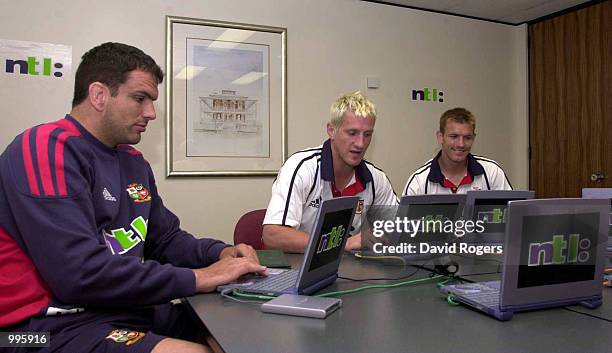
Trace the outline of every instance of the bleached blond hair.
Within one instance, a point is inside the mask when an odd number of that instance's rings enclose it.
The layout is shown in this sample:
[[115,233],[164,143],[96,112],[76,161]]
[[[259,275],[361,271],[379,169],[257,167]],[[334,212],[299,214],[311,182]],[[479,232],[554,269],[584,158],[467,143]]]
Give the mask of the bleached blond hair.
[[355,116],[363,118],[371,117],[375,122],[376,118],[376,109],[374,104],[364,95],[359,90],[339,97],[332,105],[330,111],[331,116],[330,123],[335,127],[341,126],[343,121],[343,117],[346,112],[352,112]]

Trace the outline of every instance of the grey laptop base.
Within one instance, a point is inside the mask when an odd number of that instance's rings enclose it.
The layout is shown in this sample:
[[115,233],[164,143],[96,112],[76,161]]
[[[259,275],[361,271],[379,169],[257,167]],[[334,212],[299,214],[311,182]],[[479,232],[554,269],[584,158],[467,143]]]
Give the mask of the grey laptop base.
[[501,281],[445,285],[440,288],[441,292],[452,297],[456,301],[486,313],[500,320],[510,320],[515,312],[578,304],[594,309],[602,304],[602,279],[605,262],[609,205],[607,200],[569,199],[547,199],[539,200],[509,201],[504,256],[504,263]]
[[590,297],[578,298],[574,297],[570,299],[536,302],[515,307],[509,306],[502,309],[500,306],[501,286],[501,281],[491,281],[487,282],[482,282],[462,284],[446,285],[441,288],[442,294],[451,295],[453,300],[481,311],[501,321],[505,321],[510,320],[513,316],[514,312],[525,311],[549,308],[578,304],[586,307],[592,309],[596,308],[602,305],[602,299],[601,295],[595,295]]

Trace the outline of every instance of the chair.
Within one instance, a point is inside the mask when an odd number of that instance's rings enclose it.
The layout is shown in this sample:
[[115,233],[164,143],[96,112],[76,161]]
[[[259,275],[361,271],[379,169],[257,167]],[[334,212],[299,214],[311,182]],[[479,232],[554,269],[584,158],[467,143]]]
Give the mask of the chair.
[[243,243],[250,245],[255,249],[263,249],[262,233],[263,229],[262,223],[267,209],[258,209],[249,212],[243,215],[236,224],[234,232],[234,243],[235,245]]

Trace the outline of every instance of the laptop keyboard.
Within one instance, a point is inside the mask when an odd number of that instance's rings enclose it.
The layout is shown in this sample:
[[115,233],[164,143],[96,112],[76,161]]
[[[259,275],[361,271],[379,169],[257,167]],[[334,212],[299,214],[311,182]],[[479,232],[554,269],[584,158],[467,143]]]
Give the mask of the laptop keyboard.
[[474,293],[468,293],[462,294],[463,297],[488,307],[495,307],[499,306],[500,293],[499,290],[491,290],[489,291],[485,291]]
[[279,292],[292,287],[296,285],[298,275],[300,271],[294,270],[290,270],[276,275],[270,276],[248,287],[248,289],[275,292]]

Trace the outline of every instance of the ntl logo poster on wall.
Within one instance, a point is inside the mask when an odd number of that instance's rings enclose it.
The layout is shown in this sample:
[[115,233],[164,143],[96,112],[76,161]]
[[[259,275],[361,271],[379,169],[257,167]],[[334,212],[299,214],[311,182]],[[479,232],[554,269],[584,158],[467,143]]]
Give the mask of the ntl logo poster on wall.
[[71,74],[72,58],[72,47],[64,45],[0,39],[0,75],[3,76],[9,75],[17,77],[34,77],[60,79]]

